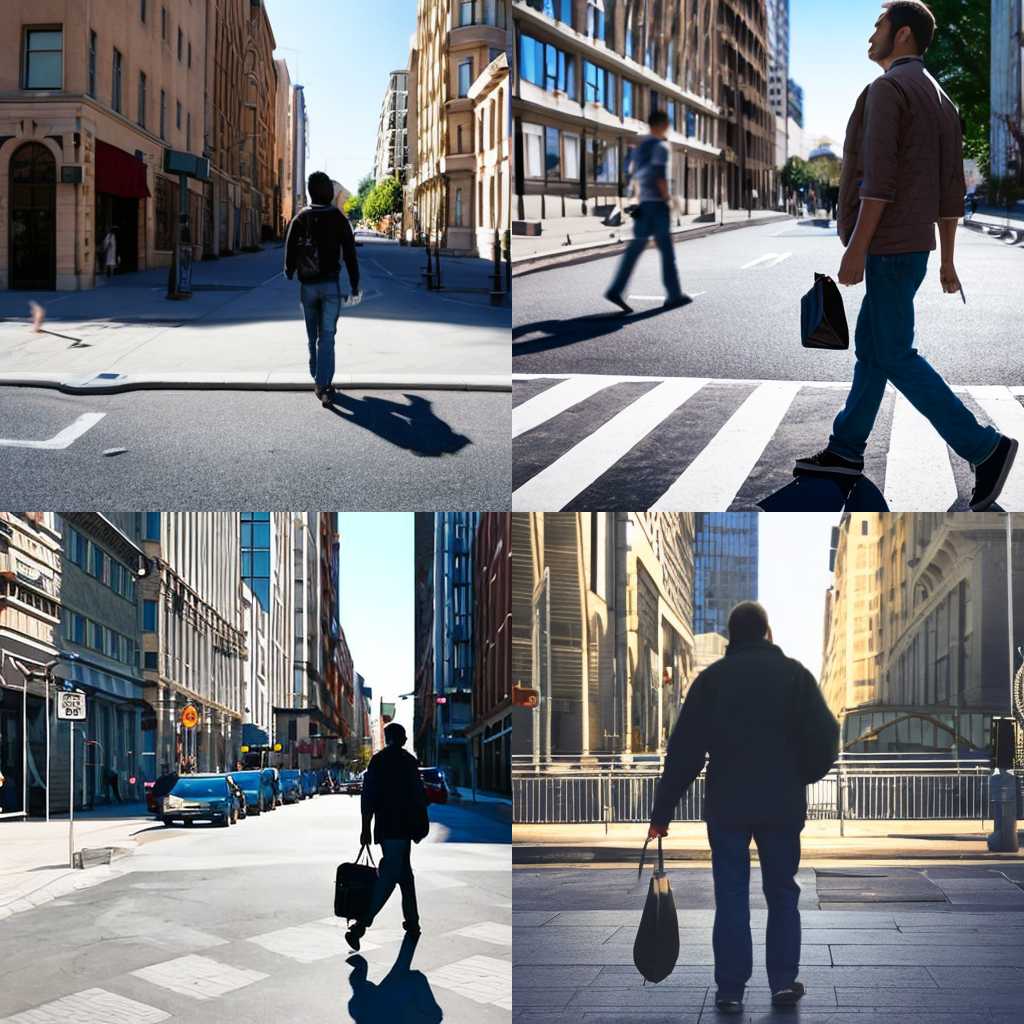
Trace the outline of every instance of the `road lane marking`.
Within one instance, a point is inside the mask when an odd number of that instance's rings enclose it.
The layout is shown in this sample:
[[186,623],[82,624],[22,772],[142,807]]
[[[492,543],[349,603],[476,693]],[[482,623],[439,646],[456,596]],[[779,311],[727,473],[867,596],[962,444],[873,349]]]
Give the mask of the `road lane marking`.
[[[978,386],[970,389],[969,393],[1001,433],[1024,443],[1024,408],[1013,394],[1021,394],[1021,389],[996,386]],[[1024,453],[1019,452],[1013,468],[1008,476],[998,502],[1004,510],[1013,511],[1024,509]]]
[[687,468],[652,507],[652,511],[727,509],[751,472],[788,410],[800,388],[799,383],[781,381],[763,383],[749,396]]
[[110,1024],[113,1020],[123,1024],[155,1024],[170,1019],[170,1014],[162,1010],[110,992],[99,988],[91,988],[0,1020],[0,1024],[79,1024]]
[[106,413],[86,413],[81,415],[69,426],[48,440],[37,441],[0,438],[0,447],[7,447],[26,448],[36,450],[63,450],[67,448],[105,417]]
[[749,262],[740,267],[741,270],[754,269],[769,269],[778,265],[787,259],[792,256],[792,252],[778,253],[768,253]]
[[508,925],[488,921],[482,922],[459,929],[449,934],[453,934],[490,943],[495,945],[512,946],[513,942],[512,926]]
[[682,381],[664,381],[632,403],[564,455],[521,486],[513,495],[513,507],[517,509],[559,511],[616,463],[694,394],[709,382],[705,379],[689,379]]
[[427,972],[427,978],[431,986],[448,989],[479,1004],[492,1004],[512,1011],[512,961],[480,955],[476,955]]
[[577,404],[618,382],[618,377],[598,377],[580,378],[570,378],[548,389],[513,409],[513,437],[523,434]]
[[[284,956],[301,963],[311,963],[330,957],[349,954],[351,950],[344,937],[344,929],[336,919],[331,918],[312,922],[305,925],[289,927],[251,937],[247,941],[254,943],[277,955]],[[361,944],[361,950],[379,949],[379,943],[364,940]]]
[[135,976],[168,990],[199,1000],[213,999],[269,977],[261,972],[238,968],[199,955],[188,955],[130,972]]
[[927,419],[918,412],[902,394],[897,394],[895,403],[887,457],[885,483],[883,491],[888,506],[894,510],[915,512],[948,510],[957,499],[958,493],[946,443]]
[[[629,295],[627,299],[637,301],[644,301],[665,302],[667,297],[663,295],[655,296]],[[706,290],[697,292],[688,293],[692,299],[702,295],[706,294]]]

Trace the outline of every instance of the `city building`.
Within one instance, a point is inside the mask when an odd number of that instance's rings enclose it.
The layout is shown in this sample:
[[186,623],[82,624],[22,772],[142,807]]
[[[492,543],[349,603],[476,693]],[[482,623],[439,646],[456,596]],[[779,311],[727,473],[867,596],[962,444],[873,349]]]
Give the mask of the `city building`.
[[272,743],[273,721],[271,710],[273,706],[270,696],[267,678],[268,621],[269,616],[244,578],[240,583],[240,600],[246,647],[243,663],[243,672],[241,744],[252,746],[263,746]]
[[[766,8],[769,55],[769,72],[768,99],[774,123],[774,167],[781,170],[788,158],[788,97],[790,38],[789,0],[767,0]],[[785,202],[780,190],[776,197],[776,202],[780,207]],[[777,182],[777,188],[781,190],[781,182]]]
[[[0,512],[0,769],[7,780],[0,792],[0,816],[43,813],[45,797],[46,737],[56,718],[51,705],[49,723],[46,716],[46,690],[42,677],[27,678],[23,671],[43,673],[45,666],[57,658],[61,613],[61,538],[59,521],[53,512]],[[65,664],[54,668],[58,678],[66,672]],[[65,785],[64,796],[66,811],[67,789]]]
[[[220,770],[236,761],[241,738],[243,666],[246,650],[242,615],[240,577],[240,517],[238,512],[137,512],[143,549],[153,568],[137,585],[142,605],[143,665],[146,701],[153,710],[144,717],[144,755],[155,762],[156,775],[180,766],[184,758],[193,757],[197,771]],[[189,731],[181,725],[181,712],[187,704],[197,708],[199,719],[197,726]]]
[[724,637],[728,637],[728,618],[733,607],[740,602],[758,599],[759,513],[738,512],[734,513],[696,513],[694,567],[693,630],[695,634],[718,633]]
[[396,177],[404,183],[409,165],[408,109],[409,99],[409,70],[401,69],[390,73],[386,92],[381,107],[378,128],[374,175],[375,180],[379,182],[387,178]]
[[274,206],[276,233],[279,237],[284,235],[295,213],[294,202],[294,134],[292,130],[292,104],[294,93],[286,60],[274,60],[276,72],[274,155]]
[[355,671],[354,676],[355,723],[350,757],[360,757],[364,762],[368,761],[374,751],[373,744],[373,738],[370,729],[370,718],[372,703],[372,688],[366,684],[365,678],[359,673]]
[[434,512],[415,512],[414,517],[414,577],[415,599],[414,624],[414,688],[413,732],[409,745],[423,764],[431,763],[436,749],[435,732],[437,708],[434,692]]
[[307,160],[309,144],[309,123],[303,85],[295,84],[292,93],[292,119],[291,123],[292,139],[293,172],[292,176],[293,200],[292,205],[294,215],[307,205],[306,195],[307,177]]
[[475,765],[476,784],[481,789],[511,794],[510,760],[512,720],[510,661],[511,606],[510,601],[510,512],[484,512],[481,516],[474,544],[474,632],[475,650],[472,701],[472,724],[466,733]]
[[476,209],[477,165],[474,125],[474,102],[469,92],[482,70],[507,49],[508,0],[418,0],[416,33],[409,66],[416,83],[410,82],[410,102],[415,101],[415,133],[410,132],[410,171],[406,192],[406,205],[411,207],[412,230],[416,239],[427,235],[451,254],[477,255]]
[[694,679],[701,672],[712,664],[724,657],[728,646],[728,641],[721,633],[713,632],[709,633],[699,633],[694,636]]
[[[672,154],[671,190],[687,214],[710,213],[720,201],[738,202],[724,193],[720,120],[722,116],[720,63],[725,47],[720,50],[714,0],[672,1],[629,0],[608,4],[591,0],[513,0],[513,105],[515,165],[513,234],[540,234],[546,221],[585,216],[604,217],[623,207],[631,186],[626,173],[627,153],[647,131],[647,118],[656,108],[667,112],[672,123],[668,139]],[[767,65],[762,74],[766,93]]]
[[[845,515],[833,537],[831,558],[836,577],[826,604],[823,685],[826,698],[842,726],[842,744],[849,753],[923,752],[986,757],[991,735],[991,717],[1009,713],[1011,676],[1016,667],[1010,664],[1011,634],[1008,612],[1007,518],[1005,514],[886,513]],[[1024,635],[1024,524],[1014,523],[1010,584],[1013,596],[1012,640]]]
[[492,256],[495,237],[500,237],[511,228],[510,188],[511,97],[508,55],[503,52],[487,66],[470,89],[469,95],[474,105],[477,163],[476,177],[477,181],[476,210],[477,250],[481,257]]
[[795,122],[798,127],[802,129],[804,127],[803,114],[803,89],[790,77],[787,86],[787,97],[786,104],[787,116]]
[[[116,226],[120,272],[169,266],[177,239],[178,179],[164,173],[165,154],[171,150],[203,155],[204,69],[206,62],[206,5],[141,3],[137,0],[114,0],[88,5],[72,0],[10,0],[4,6],[5,29],[0,42],[0,289],[75,290],[94,287],[101,258],[100,244],[110,228]],[[188,205],[192,215],[194,252],[198,257],[205,245],[201,183],[190,179]]]
[[990,174],[997,178],[1008,177],[1024,181],[1024,153],[1021,149],[1020,140],[1024,131],[1024,54],[1021,49],[1024,36],[1024,2],[1020,0],[991,0],[991,49],[990,94],[991,117],[990,138]]

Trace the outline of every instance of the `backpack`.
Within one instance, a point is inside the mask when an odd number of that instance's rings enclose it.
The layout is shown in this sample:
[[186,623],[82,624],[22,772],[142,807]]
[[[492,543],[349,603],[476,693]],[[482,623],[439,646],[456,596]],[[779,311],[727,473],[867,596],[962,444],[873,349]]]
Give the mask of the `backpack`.
[[315,279],[321,275],[320,255],[318,246],[312,236],[311,219],[312,214],[307,214],[300,223],[302,231],[297,240],[296,247],[296,270],[299,281],[304,283]]

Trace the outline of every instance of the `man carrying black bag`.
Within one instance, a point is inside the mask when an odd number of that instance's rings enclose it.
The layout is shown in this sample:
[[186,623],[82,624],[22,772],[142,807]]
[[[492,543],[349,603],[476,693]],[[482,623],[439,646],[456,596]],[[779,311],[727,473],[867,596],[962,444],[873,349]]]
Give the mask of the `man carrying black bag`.
[[382,857],[368,915],[356,922],[345,935],[351,949],[359,951],[361,939],[398,884],[401,889],[404,931],[417,938],[421,932],[410,856],[412,842],[419,842],[429,831],[427,803],[416,758],[405,750],[406,732],[402,725],[393,721],[384,728],[385,748],[372,757],[363,779],[361,801],[362,821],[361,844],[368,846],[371,840],[371,821],[374,825],[373,840],[382,847]]
[[728,622],[729,644],[725,656],[699,674],[688,694],[670,740],[663,774],[656,793],[648,837],[665,837],[676,806],[709,757],[704,814],[711,848],[716,909],[713,933],[717,1009],[727,1013],[741,1013],[744,989],[752,974],[752,943],[749,920],[750,840],[757,842],[764,891],[769,907],[766,960],[773,1006],[793,1006],[805,991],[797,979],[800,951],[799,887],[795,879],[800,861],[800,836],[806,817],[805,786],[825,776],[838,755],[839,728],[810,672],[773,643],[765,608],[754,602],[744,602],[734,607]]

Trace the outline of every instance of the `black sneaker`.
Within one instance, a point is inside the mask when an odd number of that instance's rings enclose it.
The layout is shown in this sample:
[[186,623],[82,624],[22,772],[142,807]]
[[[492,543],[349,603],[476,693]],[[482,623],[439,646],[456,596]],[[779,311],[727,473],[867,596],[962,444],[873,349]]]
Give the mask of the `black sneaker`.
[[357,924],[345,932],[345,939],[352,950],[358,952],[360,948],[360,941],[365,933],[365,927],[361,925]]
[[604,297],[610,302],[619,307],[624,313],[629,314],[633,313],[634,309],[622,298],[621,294],[615,294],[610,291],[605,293]]
[[784,1007],[795,1006],[805,993],[805,989],[802,983],[797,981],[792,984],[772,993],[772,1005],[776,1007]]
[[837,475],[854,477],[863,475],[864,464],[863,459],[857,460],[848,460],[826,448],[811,457],[800,459],[795,462],[794,476],[809,474]]
[[336,398],[336,394],[333,387],[329,387],[319,392],[318,396],[323,407],[328,408],[332,407]]
[[729,995],[720,991],[716,992],[715,1001],[716,1008],[721,1012],[727,1014],[740,1014],[743,1010],[743,1006],[742,997]]
[[1018,441],[1002,435],[994,452],[980,464],[973,467],[975,474],[975,486],[970,503],[970,510],[977,512],[987,510],[998,499],[1014,462],[1018,448]]
[[690,304],[695,300],[689,295],[685,293],[676,298],[670,298],[665,301],[662,307],[665,310],[670,310],[682,307]]

